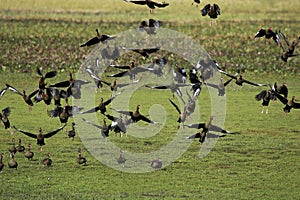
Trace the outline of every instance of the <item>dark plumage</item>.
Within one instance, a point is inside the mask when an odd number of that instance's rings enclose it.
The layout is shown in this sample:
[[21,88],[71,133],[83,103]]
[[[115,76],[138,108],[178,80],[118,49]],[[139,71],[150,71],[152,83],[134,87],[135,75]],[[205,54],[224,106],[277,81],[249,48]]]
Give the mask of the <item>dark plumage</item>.
[[78,152],[78,156],[76,160],[78,164],[82,165],[86,165],[87,161],[87,159],[86,158],[82,156],[82,151],[79,147]]
[[32,160],[33,156],[34,156],[34,152],[31,151],[32,146],[30,143],[28,146],[28,150],[26,151],[24,155],[28,160]]
[[296,109],[300,109],[300,103],[298,103],[296,102],[296,98],[295,96],[291,96],[293,97],[289,100],[277,92],[273,90],[274,91],[276,96],[285,106],[283,109],[283,110],[285,113],[289,113],[292,108]]
[[61,130],[67,125],[65,123],[65,125],[53,131],[49,132],[45,134],[42,133],[42,128],[39,128],[39,133],[37,134],[35,134],[28,132],[22,130],[17,128],[14,125],[13,128],[14,128],[18,131],[28,136],[36,139],[37,141],[37,143],[41,148],[42,151],[42,146],[46,145],[45,144],[44,140],[45,138],[49,138],[56,134],[57,133]]
[[68,130],[68,136],[70,139],[71,137],[73,141],[76,134],[75,127],[76,124],[73,122],[72,123],[72,128],[69,132]]
[[85,43],[81,45],[80,46],[80,47],[91,46],[101,42],[102,43],[103,43],[107,40],[113,39],[117,36],[112,36],[104,34],[100,34],[98,30],[99,29],[96,29],[96,33],[97,33],[96,37],[93,38],[89,40]]
[[279,93],[280,94],[282,94],[286,99],[288,96],[288,92],[287,83],[283,83],[281,86],[277,86],[277,84],[275,81],[273,88],[274,86],[275,91]]
[[273,91],[271,90],[264,90],[262,91],[258,94],[255,96],[255,98],[257,101],[261,101],[262,99],[262,105],[263,107],[261,113],[265,112],[264,111],[264,108],[266,108],[266,115],[268,112],[268,108],[270,100],[275,100],[276,98],[276,97]]
[[17,150],[15,146],[15,138],[12,138],[12,141],[11,145],[8,150],[11,154],[12,152],[15,153],[17,152]]
[[4,153],[1,153],[0,158],[0,172],[1,174],[4,167],[3,159],[4,157]]
[[160,159],[161,158],[157,158],[157,159],[152,161],[150,166],[154,169],[161,169],[162,167],[162,163]]
[[272,38],[275,42],[277,45],[281,43],[280,42],[277,32],[275,32],[271,29],[273,28],[268,28],[270,29],[261,29],[256,33],[255,38],[260,37],[266,37],[264,38],[268,39]]
[[197,8],[200,3],[200,0],[193,0],[192,5],[196,4],[196,6]]
[[125,133],[126,135],[126,126],[130,124],[131,123],[131,119],[128,119],[127,116],[120,115],[119,119],[118,117],[111,116],[113,115],[106,114],[105,116],[110,120],[112,121],[112,123],[110,127],[110,129],[114,131],[116,133],[120,133],[121,138],[122,137],[122,133]]
[[294,51],[297,45],[299,44],[300,40],[300,36],[295,40],[294,40],[291,44],[282,32],[279,32],[280,35],[284,40],[287,46],[287,48],[284,48],[282,44],[281,46],[283,50],[283,52],[281,58],[284,62],[288,62],[287,61],[289,57],[299,56],[300,54],[294,54]]
[[158,48],[140,48],[142,49],[136,48],[131,48],[127,49],[130,50],[134,52],[139,54],[145,58],[148,58],[150,54],[154,53],[160,50],[159,46]]
[[43,159],[42,162],[43,165],[49,167],[52,165],[52,159],[50,159],[51,154],[49,152],[46,157],[46,158]]
[[46,84],[45,79],[50,78],[51,78],[55,77],[57,73],[56,71],[52,71],[48,72],[44,75],[42,73],[40,69],[38,68],[36,68],[36,71],[39,76],[40,80],[39,81],[39,89],[43,90],[44,89],[46,88]]
[[101,96],[99,105],[84,112],[82,112],[82,114],[91,113],[99,111],[102,113],[100,114],[105,114],[107,110],[106,107],[108,105],[117,97],[115,96],[113,97],[112,97],[104,102],[103,98]]
[[239,76],[234,76],[227,73],[221,70],[218,71],[230,77],[231,78],[236,80],[235,83],[240,86],[244,85],[242,84],[245,83],[255,86],[265,86],[268,84],[263,84],[251,82],[245,79],[244,79],[242,74],[237,75]]
[[203,9],[201,11],[202,16],[206,16],[207,14],[211,19],[215,19],[219,16],[218,15],[222,14],[220,12],[220,7],[216,4],[210,5],[212,4],[208,4],[206,5],[205,5]]
[[138,28],[136,29],[139,31],[144,31],[148,34],[151,35],[156,34],[156,29],[160,27],[162,23],[161,21],[152,19],[149,19],[149,23],[146,23],[148,22],[144,20],[140,23]]
[[150,8],[150,12],[151,14],[156,7],[159,8],[163,8],[168,6],[170,4],[165,2],[160,3],[150,0],[125,0],[123,1],[129,2],[140,5],[146,5]]
[[97,88],[98,89],[103,87],[103,83],[109,86],[110,86],[110,83],[107,82],[102,80],[103,79],[100,79],[98,75],[96,75],[94,71],[91,69],[90,68],[86,69],[86,70],[94,81]]
[[216,85],[216,84],[209,83],[205,83],[207,86],[212,87],[218,90],[218,96],[224,96],[225,94],[225,88],[232,80],[232,78],[227,81],[224,83],[223,84],[223,80],[221,77],[220,82],[220,83]]
[[65,105],[64,107],[58,106],[52,110],[51,110],[47,112],[48,116],[52,118],[57,117],[58,117],[61,123],[67,123],[69,118],[76,114],[77,114],[83,109],[77,106],[73,106]]
[[4,126],[5,129],[9,129],[11,134],[13,134],[13,131],[11,129],[10,122],[8,118],[9,114],[10,116],[11,111],[10,107],[7,107],[3,109],[0,114],[0,120],[3,122]]
[[[97,124],[93,123],[89,121],[84,118],[82,118],[82,120],[89,124],[90,124],[95,127],[99,129],[101,129],[101,135],[105,140],[105,145],[107,142],[107,137],[109,137],[109,132],[111,129],[111,125],[107,125],[106,118],[103,119],[103,125],[101,126]],[[101,139],[100,142],[101,144]]]
[[22,143],[21,139],[19,139],[19,143],[17,147],[16,148],[18,152],[24,152],[25,151],[25,147],[21,145],[23,144],[20,143]]
[[117,160],[117,161],[120,165],[121,163],[123,167],[124,167],[126,160],[125,156],[124,155],[124,150],[120,150],[120,155],[118,159]]
[[13,152],[11,152],[11,159],[8,163],[9,168],[13,168],[17,169],[18,165],[19,164],[15,161],[14,157],[15,153]]
[[141,67],[137,67],[136,68],[135,63],[133,60],[130,65],[120,65],[122,66],[114,65],[109,65],[112,67],[120,69],[125,69],[128,71],[124,71],[116,74],[110,75],[107,76],[109,77],[118,77],[129,76],[131,80],[135,80],[135,78],[138,73],[145,72],[149,71],[149,69]]

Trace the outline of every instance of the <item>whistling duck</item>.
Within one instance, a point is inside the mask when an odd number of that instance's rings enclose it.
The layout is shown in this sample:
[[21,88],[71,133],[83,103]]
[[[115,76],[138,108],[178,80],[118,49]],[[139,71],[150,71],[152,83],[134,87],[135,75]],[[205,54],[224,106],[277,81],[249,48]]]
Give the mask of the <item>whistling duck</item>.
[[34,156],[34,152],[31,151],[32,146],[30,143],[28,146],[28,150],[26,151],[24,155],[28,160],[32,160],[33,156]]
[[70,139],[71,137],[73,141],[76,134],[75,127],[76,124],[73,122],[72,123],[72,128],[69,132],[68,130],[68,136]]
[[156,7],[159,8],[163,8],[168,6],[169,4],[170,3],[163,2],[161,3],[155,2],[151,0],[124,0],[125,2],[129,2],[140,5],[146,5],[150,8],[150,12],[151,14]]
[[277,84],[275,81],[273,88],[274,86],[275,91],[279,93],[280,94],[284,95],[285,98],[289,97],[288,96],[288,92],[287,83],[283,83],[281,86],[277,86]]
[[91,113],[99,111],[102,113],[100,114],[105,114],[107,110],[106,107],[108,105],[117,97],[116,96],[112,97],[104,102],[103,98],[101,96],[99,105],[87,111],[83,112],[82,113],[82,114]]
[[50,78],[52,78],[56,76],[57,72],[55,71],[51,71],[46,73],[45,76],[42,74],[41,70],[37,67],[36,71],[39,76],[40,80],[39,81],[39,89],[43,90],[43,89],[47,88],[44,86],[46,86],[45,79]]
[[[111,129],[111,125],[107,125],[106,118],[103,119],[103,125],[101,126],[96,124],[89,121],[84,118],[82,118],[82,120],[89,124],[90,124],[97,128],[101,129],[101,135],[105,140],[105,145],[107,142],[107,137],[109,137],[109,132]],[[101,139],[100,142],[101,144]]]
[[115,117],[108,114],[104,115],[110,120],[112,121],[111,128],[115,133],[116,135],[116,133],[120,133],[120,137],[122,137],[123,134],[121,133],[125,133],[126,135],[126,126],[130,124],[131,122],[132,121],[128,119],[127,116],[123,116],[121,113],[120,118]]
[[268,108],[270,100],[275,100],[276,97],[273,91],[271,90],[264,90],[262,91],[258,94],[255,96],[255,98],[257,101],[261,101],[262,99],[262,109],[261,113],[264,113],[264,108],[266,108],[266,109],[265,113],[268,114]]
[[151,163],[151,167],[154,169],[158,169],[162,168],[162,161],[161,163],[160,158],[156,158],[158,159],[152,161]]
[[117,37],[116,36],[112,36],[104,34],[100,34],[98,30],[99,29],[96,29],[96,33],[97,33],[96,37],[93,38],[89,40],[85,43],[81,45],[80,46],[80,47],[91,46],[101,42],[102,43],[103,43],[107,40],[113,39]]
[[189,73],[189,78],[190,82],[194,85],[192,85],[192,89],[194,92],[194,96],[199,96],[200,93],[202,89],[202,83],[199,79],[197,75],[197,70],[196,68],[192,68]]
[[89,73],[89,74],[91,78],[93,78],[94,81],[97,88],[98,89],[103,87],[103,86],[102,82],[103,83],[107,85],[110,86],[110,83],[106,82],[99,78],[99,76],[95,74],[95,72],[91,69],[89,68],[85,70]]
[[12,143],[10,148],[8,149],[11,154],[11,152],[16,153],[17,151],[17,150],[15,146],[15,138],[12,138]]
[[233,80],[232,78],[227,81],[224,83],[223,84],[223,80],[221,77],[220,82],[218,85],[210,83],[205,83],[206,85],[212,87],[216,89],[218,89],[218,96],[224,96],[225,94],[225,87]]
[[209,121],[205,123],[192,124],[186,125],[184,126],[191,128],[203,129],[202,130],[202,131],[195,134],[187,138],[190,139],[199,138],[199,142],[202,143],[204,142],[208,132],[211,131],[223,133],[229,133],[228,131],[223,129],[220,127],[213,125],[212,122],[214,118],[214,117],[211,116]]
[[197,8],[200,3],[200,0],[193,0],[192,4],[190,5],[194,5],[195,2],[196,6]]
[[176,104],[170,99],[169,98],[170,103],[174,106],[179,114],[178,120],[177,121],[179,124],[178,123],[178,128],[180,128],[180,124],[180,123],[184,123],[188,115],[188,112],[186,108],[184,108],[183,113]]
[[48,167],[52,165],[52,160],[50,158],[51,154],[49,153],[48,153],[46,158],[43,159],[42,162],[43,165]]
[[80,111],[83,109],[77,106],[69,106],[68,104],[63,107],[59,106],[57,106],[52,110],[51,110],[47,112],[48,116],[52,118],[57,117],[58,117],[61,123],[67,123],[69,118],[69,117],[73,117],[73,115],[80,113]]
[[78,164],[82,165],[86,165],[87,161],[85,157],[82,156],[82,151],[79,147],[78,152],[78,158],[76,160]]
[[116,92],[118,89],[119,88],[125,87],[130,85],[135,84],[139,82],[139,80],[129,83],[121,83],[123,84],[118,83],[118,80],[114,80],[114,82],[110,84],[110,88],[112,92]]
[[150,35],[155,34],[156,34],[156,29],[159,28],[162,23],[161,21],[152,19],[149,19],[149,23],[148,23],[144,20],[140,23],[138,29],[137,27],[137,31],[144,31],[148,34]]
[[53,131],[49,132],[45,134],[42,133],[42,128],[39,128],[39,132],[38,134],[34,134],[29,132],[27,132],[17,128],[14,125],[13,128],[14,128],[18,131],[30,137],[37,139],[37,145],[41,146],[40,147],[41,152],[42,150],[42,146],[46,145],[45,144],[44,140],[45,138],[49,138],[56,134],[57,133],[61,130],[67,125],[65,123],[65,125]]
[[[218,15],[222,14],[220,12],[220,7],[216,4],[210,5],[212,4],[208,4],[204,6],[204,7],[201,11],[202,16],[206,16],[207,14],[211,19],[215,19],[219,16]],[[211,26],[212,24],[212,20],[210,24]]]
[[13,131],[11,129],[10,122],[8,118],[8,115],[9,117],[11,111],[10,107],[7,107],[3,109],[0,114],[0,120],[3,122],[4,126],[5,129],[9,129],[11,135],[12,133],[13,135]]
[[154,53],[160,50],[160,48],[158,47],[156,48],[128,48],[128,50],[132,51],[139,54],[145,58],[148,58],[150,54]]
[[294,96],[293,95],[291,100],[288,100],[288,99],[284,97],[280,94],[274,90],[272,91],[274,91],[276,96],[285,106],[283,109],[283,110],[285,113],[289,113],[292,108],[297,109],[299,109],[300,107],[300,103],[294,102],[296,101],[296,97]]
[[[48,107],[51,103],[53,97],[52,94],[52,88],[47,88],[45,89],[39,89],[38,93],[37,94],[34,98],[34,102],[38,103],[39,102],[43,100],[46,105],[47,105],[47,109]],[[46,89],[46,93],[45,91]]]
[[16,168],[17,170],[18,164],[15,160],[14,157],[15,153],[13,152],[11,152],[11,159],[8,163],[9,168]]
[[130,116],[131,117],[131,121],[134,123],[135,123],[141,120],[146,122],[149,123],[155,124],[157,123],[144,116],[140,114],[139,109],[140,111],[141,105],[137,105],[136,110],[134,111],[125,111],[119,110],[112,108],[111,109],[119,113]]
[[0,172],[1,174],[4,167],[3,159],[4,157],[4,153],[1,153],[0,158]]
[[121,163],[123,167],[124,167],[126,160],[125,156],[124,155],[124,150],[121,149],[120,151],[120,155],[118,159],[117,160],[117,161],[120,165]]
[[22,143],[21,139],[19,139],[19,143],[17,147],[16,148],[18,152],[24,152],[25,151],[25,147],[21,145],[23,144],[20,143]]
[[187,116],[191,115],[194,111],[196,106],[197,96],[195,96],[191,97],[188,92],[186,89],[186,91],[187,95],[189,99],[188,100],[188,101],[185,105],[184,110],[186,110],[187,114]]
[[154,59],[152,62],[147,68],[149,71],[149,72],[153,73],[159,77],[161,77],[163,74],[163,67],[167,64],[167,60],[164,56],[163,58]]
[[29,109],[30,111],[31,109],[31,108],[33,105],[33,103],[31,99],[32,98],[38,93],[39,89],[38,89],[34,91],[28,95],[27,96],[25,90],[23,90],[23,93],[20,92],[15,88],[8,84],[6,84],[7,88],[8,89],[17,94],[18,94],[23,97],[23,101],[24,100],[27,105],[28,103]]
[[182,87],[191,86],[194,84],[180,83],[175,83],[172,79],[172,81],[169,85],[155,86],[150,86],[148,85],[144,86],[152,89],[170,89],[172,93],[174,99],[174,93],[176,93],[183,102],[184,103],[186,102],[184,101],[182,93],[179,88]]
[[277,45],[281,43],[280,42],[277,31],[275,32],[271,29],[273,28],[268,28],[270,29],[265,30],[267,29],[261,29],[256,33],[255,38],[260,37],[266,37],[264,38],[268,39],[272,38],[275,42]]
[[179,67],[177,63],[175,65],[174,75],[174,79],[179,83],[186,83],[187,74],[186,73],[186,69],[182,67],[182,68]]
[[110,75],[107,76],[110,77],[118,77],[129,76],[131,80],[135,80],[136,73],[137,74],[142,72],[146,72],[150,70],[149,69],[141,67],[137,67],[136,68],[135,63],[134,61],[129,65],[122,66],[112,65],[109,66],[120,69],[127,69],[127,71],[124,71],[116,74]]
[[235,83],[240,86],[244,85],[242,84],[245,83],[255,86],[266,86],[266,84],[263,84],[251,82],[245,79],[244,79],[242,74],[237,75],[239,76],[234,76],[227,73],[224,71],[220,70],[218,71],[236,80]]
[[113,60],[117,59],[120,55],[120,52],[119,47],[115,46],[113,50],[110,50],[109,44],[108,46],[107,44],[106,48],[105,48],[101,51],[101,55],[103,59],[108,59]]
[[288,40],[283,33],[279,32],[280,36],[283,38],[286,43],[287,47],[287,49],[285,49],[281,44],[282,50],[283,48],[283,53],[281,57],[281,58],[284,62],[288,62],[287,61],[289,57],[299,56],[300,54],[294,54],[295,47],[299,44],[300,40],[300,35],[297,40],[295,40],[290,44]]

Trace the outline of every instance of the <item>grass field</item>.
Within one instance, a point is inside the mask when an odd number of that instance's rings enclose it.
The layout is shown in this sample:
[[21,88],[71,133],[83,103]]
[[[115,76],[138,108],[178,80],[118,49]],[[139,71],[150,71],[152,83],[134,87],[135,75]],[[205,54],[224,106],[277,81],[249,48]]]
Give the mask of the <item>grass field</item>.
[[[46,141],[44,151],[40,152],[35,140],[17,132],[12,135],[0,125],[0,152],[6,153],[3,161],[5,166],[0,176],[0,199],[143,199],[298,199],[300,180],[299,110],[293,110],[286,117],[282,110],[283,106],[279,101],[270,103],[269,114],[261,114],[261,102],[255,101],[254,96],[267,87],[259,88],[247,85],[240,87],[231,83],[226,90],[226,115],[224,128],[235,133],[219,139],[210,153],[203,158],[199,158],[200,144],[196,139],[181,156],[161,170],[151,171],[150,163],[154,158],[150,158],[148,173],[128,173],[133,162],[128,154],[129,152],[150,153],[169,143],[177,133],[177,112],[170,104],[167,98],[172,98],[171,92],[151,90],[142,87],[134,94],[129,102],[130,109],[134,109],[137,103],[143,102],[141,112],[147,115],[153,104],[160,104],[166,110],[167,120],[160,132],[152,137],[146,138],[137,138],[131,135],[121,138],[111,133],[110,141],[124,148],[128,161],[123,170],[121,166],[116,166],[118,170],[111,168],[100,162],[86,146],[87,142],[82,136],[90,132],[95,135],[95,140],[99,140],[98,130],[82,124],[80,132],[72,142],[64,130]],[[164,22],[163,27],[177,31],[188,36],[201,45],[224,70],[234,73],[240,68],[248,79],[262,83],[287,82],[289,89],[289,97],[295,95],[299,100],[300,93],[299,74],[300,58],[295,57],[284,63],[280,60],[281,50],[270,41],[254,38],[255,33],[261,28],[271,27],[275,30],[280,29],[292,40],[299,36],[299,2],[290,0],[284,1],[215,1],[221,6],[221,15],[211,28],[209,18],[200,16],[200,8],[210,2],[202,1],[198,9],[191,6],[192,1],[184,0],[170,1],[170,6],[164,9],[156,9],[152,15],[147,8],[127,3],[120,0],[59,1],[53,0],[40,1],[28,0],[0,0],[0,53],[0,90],[6,82],[21,90],[32,91],[37,88],[38,80],[35,70],[38,66],[45,72],[52,70],[58,70],[57,77],[47,80],[50,84],[67,79],[69,70],[76,73],[93,48],[79,48],[80,44],[93,37],[95,28],[99,28],[100,32],[115,35],[137,27],[140,21],[150,18],[160,19]],[[11,124],[21,129],[36,132],[40,126],[46,131],[51,131],[60,126],[59,120],[50,118],[45,114],[46,106],[42,103],[35,104],[31,113],[19,95],[8,92],[0,99],[1,110],[9,105],[12,110],[10,117]],[[9,151],[12,137],[22,140],[24,147],[32,142],[35,155],[33,161],[27,161],[22,153],[16,153],[15,158],[19,164],[18,170],[8,169]],[[205,86],[198,100],[200,120],[206,122],[211,114],[210,93]],[[83,155],[88,161],[87,166],[79,166],[76,162],[78,148],[83,148]],[[41,161],[49,151],[52,155],[53,167],[42,167]],[[111,91],[105,86],[100,93],[95,94],[95,106],[100,96],[108,99]],[[181,65],[187,63],[167,53],[171,68],[178,60]],[[97,114],[95,119],[94,115],[85,115],[90,121],[102,123],[103,116]],[[139,64],[151,62],[151,58],[144,60],[137,58]],[[97,144],[96,148],[105,151],[105,144]],[[116,161],[120,152],[111,152]],[[82,116],[78,114],[74,119],[78,123]],[[160,155],[163,163],[167,163],[165,155]],[[128,57],[124,56],[118,63],[125,62]],[[184,135],[194,130],[181,130]],[[68,124],[68,130],[71,126],[72,118]],[[139,122],[139,126],[145,126],[144,122]],[[104,77],[108,82],[114,79]]]

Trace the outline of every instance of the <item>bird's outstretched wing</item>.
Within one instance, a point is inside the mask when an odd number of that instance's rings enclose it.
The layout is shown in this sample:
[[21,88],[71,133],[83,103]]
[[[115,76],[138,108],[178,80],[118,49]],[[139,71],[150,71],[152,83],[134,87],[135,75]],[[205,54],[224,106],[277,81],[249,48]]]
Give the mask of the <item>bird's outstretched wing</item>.
[[243,79],[245,81],[243,82],[251,85],[257,86],[261,86],[259,87],[264,86],[268,85],[267,84],[263,84],[251,82],[247,80]]
[[57,72],[58,71],[51,71],[46,73],[44,78],[46,79],[47,78],[52,78],[56,76]]
[[144,0],[124,0],[125,2],[129,2],[140,5],[145,5],[148,3]]
[[217,4],[213,4],[214,11],[215,11],[217,15],[220,15],[221,14],[220,9],[220,8]]
[[142,115],[140,115],[140,119],[143,121],[150,123],[155,124],[155,122],[146,117]]
[[255,99],[258,101],[262,100],[263,99],[264,99],[267,94],[267,90],[264,90],[262,91],[258,94],[255,96]]
[[284,105],[288,103],[288,99],[284,97],[280,94],[278,92],[274,91],[274,92],[276,96]]
[[[22,96],[24,95],[15,88],[8,84],[6,84],[6,89],[10,89],[9,90]],[[2,97],[2,94],[1,95]]]
[[205,5],[203,9],[201,11],[202,16],[206,16],[207,15],[209,10],[210,10],[210,4],[206,4],[208,5]]
[[97,106],[93,108],[91,108],[91,109],[81,113],[81,114],[92,113],[96,112],[101,109]]
[[111,109],[117,112],[125,115],[132,116],[133,114],[133,112],[131,111],[125,111],[119,110],[112,108]]
[[179,114],[181,114],[181,112],[178,106],[170,99],[169,100],[171,103],[176,109]]
[[166,7],[170,4],[165,2],[159,3],[157,2],[153,2],[154,5],[159,8],[160,8]]
[[209,128],[209,131],[211,131],[223,133],[228,133],[230,132],[226,130],[221,128],[221,127],[215,125],[211,125]]
[[15,127],[14,125],[13,128],[22,133],[28,136],[33,138],[37,138],[37,135],[29,132],[24,131]]
[[89,40],[85,43],[81,45],[80,46],[80,47],[91,46],[96,44],[100,42],[100,39],[97,37],[95,37]]
[[51,87],[69,87],[70,86],[70,82],[68,81],[61,81],[63,82],[59,82],[55,84],[48,86]]
[[129,75],[128,71],[124,71],[116,74],[110,75],[106,76],[108,77],[122,77],[126,75]]
[[82,118],[83,121],[94,126],[95,127],[100,129],[104,128],[101,126],[96,124],[89,121],[84,118]]
[[193,128],[200,129],[205,127],[205,123],[197,123],[195,124],[191,124],[183,125],[190,128]]
[[57,133],[64,128],[67,124],[64,124],[63,126],[51,132],[44,134],[44,138],[49,138]]

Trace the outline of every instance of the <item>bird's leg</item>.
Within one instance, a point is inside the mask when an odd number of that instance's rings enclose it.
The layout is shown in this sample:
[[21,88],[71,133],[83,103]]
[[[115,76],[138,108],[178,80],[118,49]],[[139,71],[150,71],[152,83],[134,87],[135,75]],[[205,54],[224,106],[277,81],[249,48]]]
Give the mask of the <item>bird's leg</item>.
[[268,107],[266,107],[266,114],[268,114]]
[[42,145],[40,148],[41,153],[43,150]]
[[261,114],[265,113],[264,112],[264,106],[262,106],[262,109]]
[[30,113],[32,110],[32,106],[29,106],[28,109]]
[[210,20],[210,26],[212,26],[212,20]]
[[9,127],[10,134],[13,135],[14,133],[11,127]]

